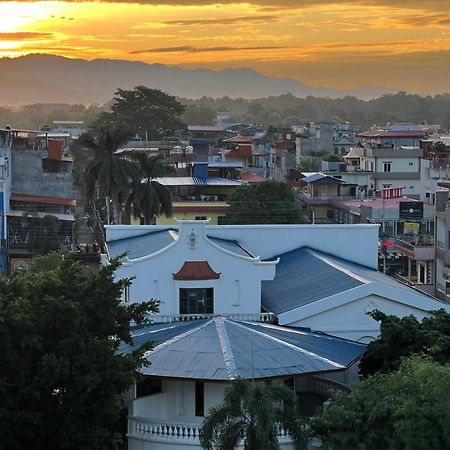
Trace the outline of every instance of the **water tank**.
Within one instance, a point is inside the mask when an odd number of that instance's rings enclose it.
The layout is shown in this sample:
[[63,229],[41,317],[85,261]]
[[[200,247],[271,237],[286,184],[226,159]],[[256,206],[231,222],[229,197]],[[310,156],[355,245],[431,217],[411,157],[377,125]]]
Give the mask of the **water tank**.
[[185,150],[186,154],[192,154],[194,153],[194,149],[193,146],[187,145],[189,146],[186,146]]
[[174,148],[169,152],[172,154],[182,154],[182,147],[180,146],[174,146]]

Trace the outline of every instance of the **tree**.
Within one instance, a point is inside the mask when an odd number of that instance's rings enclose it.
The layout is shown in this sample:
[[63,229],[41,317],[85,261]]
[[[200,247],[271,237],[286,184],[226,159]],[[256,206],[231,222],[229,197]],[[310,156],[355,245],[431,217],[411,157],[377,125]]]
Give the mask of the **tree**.
[[96,198],[97,189],[105,196],[111,198],[113,207],[114,223],[120,223],[120,206],[128,194],[133,180],[137,178],[137,170],[135,165],[126,159],[118,156],[117,151],[127,140],[127,135],[117,128],[104,131],[101,135],[96,136],[86,133],[79,137],[81,145],[89,150],[92,154],[90,161],[85,168],[83,177],[86,196],[91,201]]
[[149,155],[144,152],[133,152],[129,154],[131,159],[138,166],[139,176],[134,180],[131,192],[126,201],[126,209],[135,217],[143,217],[145,224],[152,224],[155,216],[165,214],[169,218],[172,214],[172,198],[170,190],[153,179],[173,172],[173,168],[168,163],[162,155],[154,156]]
[[286,184],[272,180],[269,180],[262,183],[239,186],[228,199],[229,207],[229,211],[227,214],[227,223],[232,224],[264,224],[301,223],[301,211],[298,205],[296,204],[294,195],[290,187]]
[[2,345],[0,357],[0,448],[11,450],[77,450],[106,449],[114,440],[116,423],[121,407],[121,396],[135,382],[140,366],[144,363],[143,350],[126,356],[117,353],[119,341],[130,342],[130,319],[142,324],[147,313],[156,311],[158,305],[153,301],[127,307],[121,304],[122,291],[132,280],[114,281],[114,273],[119,264],[115,261],[98,272],[84,270],[71,258],[65,258],[54,270],[26,275],[18,275],[7,281],[0,279],[0,338]]
[[377,310],[369,313],[374,319],[380,322],[380,336],[375,340],[370,342],[359,366],[360,374],[366,376],[379,372],[388,372],[397,370],[402,358],[418,353],[425,354],[438,363],[450,363],[450,314],[442,309],[437,311],[429,318],[424,318],[421,323],[413,316],[407,316],[402,318],[392,315],[387,315]]
[[118,89],[115,94],[111,108],[111,112],[105,112],[101,113],[97,121],[92,124],[92,130],[103,130],[115,127],[128,131],[133,135],[138,135],[141,140],[156,140],[171,136],[185,128],[185,125],[179,117],[184,111],[185,107],[177,101],[175,97],[168,94],[157,89],[152,89],[145,86],[138,86],[131,90]]
[[223,450],[234,450],[242,440],[245,450],[275,450],[280,448],[278,442],[278,431],[280,427],[292,437],[294,450],[306,449],[308,438],[302,423],[298,417],[296,411],[295,393],[283,383],[278,381],[267,383],[253,383],[239,378],[225,389],[224,401],[221,405],[211,408],[201,427],[200,436],[200,442],[203,448],[209,450],[215,448]]
[[437,364],[417,356],[403,361],[398,371],[390,374],[378,374],[354,385],[351,394],[337,393],[311,421],[312,430],[322,441],[322,450],[341,450],[354,449],[361,450],[384,449],[404,449],[413,450],[450,448],[450,408],[450,366]]
[[36,255],[43,255],[58,248],[61,243],[59,233],[61,226],[61,221],[55,216],[47,214],[43,217],[38,217],[37,213],[24,213],[22,217],[22,226],[25,239],[29,251]]

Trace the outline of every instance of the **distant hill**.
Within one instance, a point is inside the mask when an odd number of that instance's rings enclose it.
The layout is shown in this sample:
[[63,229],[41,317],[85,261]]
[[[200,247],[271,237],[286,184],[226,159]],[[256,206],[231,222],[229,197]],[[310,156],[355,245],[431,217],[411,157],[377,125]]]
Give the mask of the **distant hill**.
[[99,59],[91,61],[80,59],[72,59],[56,56],[34,54],[16,58],[0,58],[0,104],[7,105],[42,102],[87,103],[99,102],[104,103],[111,99],[117,88],[129,89],[141,84],[160,89],[177,96],[188,98],[199,98],[205,95],[213,97],[229,96],[235,98],[239,97],[251,99],[285,94],[289,92],[298,97],[314,96],[336,98],[349,94],[364,98],[372,98],[387,92],[379,89],[368,87],[349,92],[344,92],[326,88],[312,88],[294,79],[268,77],[251,69],[231,69],[216,71],[201,69],[190,70],[156,64],[149,64],[133,61]]

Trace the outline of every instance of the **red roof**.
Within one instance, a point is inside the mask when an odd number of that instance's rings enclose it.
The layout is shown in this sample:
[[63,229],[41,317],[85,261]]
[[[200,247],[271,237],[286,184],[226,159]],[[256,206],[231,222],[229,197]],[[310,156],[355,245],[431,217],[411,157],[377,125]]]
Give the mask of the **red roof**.
[[220,279],[220,273],[216,273],[211,267],[207,261],[185,261],[182,267],[177,273],[173,273],[174,280],[194,281],[201,280]]
[[264,177],[263,177],[251,172],[243,172],[241,175],[241,180],[245,181],[249,183],[258,183],[265,182],[267,179]]
[[227,156],[252,156],[252,145],[250,144],[240,144],[235,148],[231,150],[230,150]]
[[253,141],[249,138],[244,136],[237,135],[227,139],[223,140],[224,143],[230,143],[228,142],[234,143],[232,142],[239,143],[250,143]]
[[10,200],[15,201],[27,202],[34,203],[41,203],[46,204],[59,205],[76,206],[76,200],[72,198],[55,197],[24,194],[12,193]]

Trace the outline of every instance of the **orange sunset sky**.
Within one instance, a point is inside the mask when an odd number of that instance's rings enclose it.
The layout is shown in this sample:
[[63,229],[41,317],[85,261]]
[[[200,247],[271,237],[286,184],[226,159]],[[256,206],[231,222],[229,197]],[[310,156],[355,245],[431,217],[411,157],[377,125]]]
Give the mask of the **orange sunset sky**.
[[205,0],[119,1],[88,2],[72,1],[0,2],[0,57],[14,57],[30,53],[48,53],[84,59],[107,58],[134,60],[193,68],[201,67],[213,69],[251,67],[267,75],[293,77],[313,86],[324,86],[342,89],[372,86],[422,93],[450,92],[450,0],[370,0],[366,1],[288,0],[211,1]]

